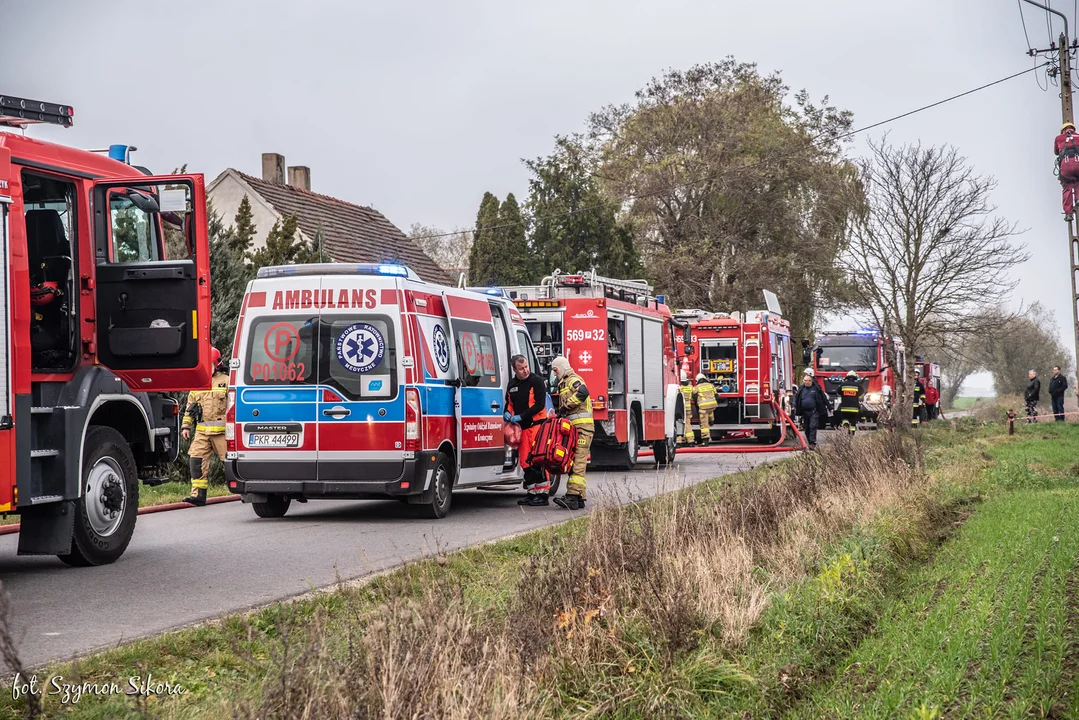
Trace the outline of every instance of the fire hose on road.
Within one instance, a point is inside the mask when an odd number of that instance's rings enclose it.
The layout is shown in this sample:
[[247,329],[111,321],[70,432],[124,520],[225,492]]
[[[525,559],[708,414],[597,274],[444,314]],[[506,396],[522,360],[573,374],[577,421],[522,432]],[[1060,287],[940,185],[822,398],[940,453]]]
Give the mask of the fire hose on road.
[[[773,402],[772,406],[780,419],[780,438],[776,443],[764,446],[727,445],[715,445],[699,447],[692,446],[678,448],[677,453],[699,453],[703,454],[722,453],[762,453],[807,450],[808,446],[804,438],[793,419],[779,406]],[[785,445],[787,431],[788,427],[792,430],[799,443],[798,445]],[[651,450],[641,450],[638,457],[649,457],[654,455]]]

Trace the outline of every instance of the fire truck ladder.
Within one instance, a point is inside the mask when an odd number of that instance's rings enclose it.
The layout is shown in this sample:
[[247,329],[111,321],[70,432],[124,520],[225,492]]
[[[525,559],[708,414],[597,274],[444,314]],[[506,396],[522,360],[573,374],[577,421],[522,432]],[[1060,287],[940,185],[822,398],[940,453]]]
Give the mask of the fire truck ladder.
[[743,412],[744,418],[761,418],[761,380],[760,376],[761,348],[760,329],[750,332],[743,330],[743,361],[744,371]]

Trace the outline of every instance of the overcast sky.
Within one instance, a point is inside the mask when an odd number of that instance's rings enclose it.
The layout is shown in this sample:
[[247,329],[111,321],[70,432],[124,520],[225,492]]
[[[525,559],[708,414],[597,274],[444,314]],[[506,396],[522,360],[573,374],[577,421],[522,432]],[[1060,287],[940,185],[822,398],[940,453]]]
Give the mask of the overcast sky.
[[[339,0],[222,0],[180,3],[55,0],[0,0],[0,93],[71,104],[77,113],[74,129],[34,128],[29,134],[78,146],[137,145],[136,161],[160,173],[182,164],[211,178],[228,166],[258,175],[261,152],[282,152],[287,163],[310,166],[313,190],[375,207],[402,229],[416,222],[447,228],[472,225],[483,193],[527,195],[527,174],[520,160],[548,153],[554,135],[581,130],[589,113],[609,103],[629,101],[634,91],[662,71],[732,56],[781,73],[789,86],[853,111],[857,128],[1011,74],[1031,65],[1015,0],[910,0],[898,4],[857,0],[696,0],[600,0],[372,2]],[[1032,74],[887,126],[892,140],[957,145],[979,170],[1000,180],[994,198],[1002,214],[1020,225],[1034,258],[1016,271],[1016,301],[1041,301],[1055,311],[1067,345],[1071,347],[1067,243],[1050,146],[1060,124],[1058,90],[1042,91]],[[1046,14],[1030,7],[1026,13],[1032,44],[1047,46]],[[1073,18],[1074,1],[1056,0],[1054,6]],[[852,156],[863,152],[861,141],[850,146]]]

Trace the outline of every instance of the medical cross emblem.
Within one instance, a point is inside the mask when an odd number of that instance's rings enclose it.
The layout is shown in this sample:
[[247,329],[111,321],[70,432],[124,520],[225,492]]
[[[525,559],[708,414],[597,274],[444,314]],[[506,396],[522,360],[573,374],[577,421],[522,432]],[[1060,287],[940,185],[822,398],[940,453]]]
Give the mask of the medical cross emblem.
[[589,365],[592,358],[592,356],[589,352],[585,351],[580,354],[579,359],[583,365]]
[[371,325],[364,323],[357,323],[348,327],[339,335],[336,345],[338,360],[345,369],[355,373],[365,373],[375,368],[382,360],[385,350],[385,341],[378,329]]
[[432,343],[434,356],[439,369],[443,372],[448,372],[449,368],[449,348],[445,333],[441,325],[435,324],[432,336]]

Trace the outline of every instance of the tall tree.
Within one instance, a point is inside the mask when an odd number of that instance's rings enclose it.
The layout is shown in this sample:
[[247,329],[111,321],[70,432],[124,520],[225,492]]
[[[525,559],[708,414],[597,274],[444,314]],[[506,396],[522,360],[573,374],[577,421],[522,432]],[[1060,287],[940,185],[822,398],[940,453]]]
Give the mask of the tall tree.
[[803,90],[787,102],[788,90],[778,74],[762,76],[754,65],[728,60],[664,74],[636,93],[635,103],[606,108],[592,116],[589,136],[599,154],[597,174],[609,196],[623,198],[647,273],[675,304],[729,311],[761,306],[761,289],[776,290],[796,335],[806,336],[820,310],[833,309],[845,296],[842,272],[836,268],[836,256],[844,248],[846,219],[851,207],[849,188],[856,183],[854,168],[842,158],[842,138],[851,126],[851,114],[826,104],[814,105]]
[[473,245],[468,254],[468,285],[496,285],[501,282],[508,258],[503,247],[498,225],[498,198],[489,192],[484,192],[479,205],[479,211],[476,215],[476,229],[473,233]]
[[277,265],[302,264],[314,261],[317,257],[317,250],[297,235],[298,217],[294,214],[281,221],[276,222],[267,235],[265,246],[249,254],[252,265],[256,268]]
[[253,220],[253,215],[249,197],[245,194],[239,206],[234,220],[231,244],[233,250],[243,256],[251,250],[257,230]]
[[[999,325],[999,315],[990,312],[1015,287],[1007,272],[1028,257],[1022,248],[1014,243],[1015,226],[996,215],[989,199],[996,182],[991,178],[979,176],[954,147],[893,146],[884,141],[870,144],[870,155],[861,163],[864,205],[852,218],[850,244],[843,256],[844,265],[869,320],[884,333],[901,338],[909,352],[917,352],[956,335],[983,333]],[[908,376],[899,382],[903,398],[913,370],[908,363]]]
[[1072,369],[1071,353],[1062,344],[1053,314],[1038,303],[1034,303],[1020,316],[1001,313],[1002,321],[993,332],[979,337],[981,343],[986,367],[992,375],[997,395],[1022,394],[1028,382],[1028,370],[1035,369],[1046,383],[1053,366],[1059,366],[1066,376]]
[[532,220],[530,244],[544,274],[559,269],[568,272],[584,271],[594,268],[603,275],[626,278],[639,276],[640,267],[630,226],[617,220],[618,204],[603,195],[593,174],[594,166],[580,137],[557,137],[554,152],[547,157],[524,162],[532,174],[528,207]]
[[530,255],[526,233],[525,221],[520,206],[513,193],[509,193],[499,208],[497,238],[505,260],[500,268],[499,277],[499,284],[508,285],[527,284],[538,279],[534,260]]

